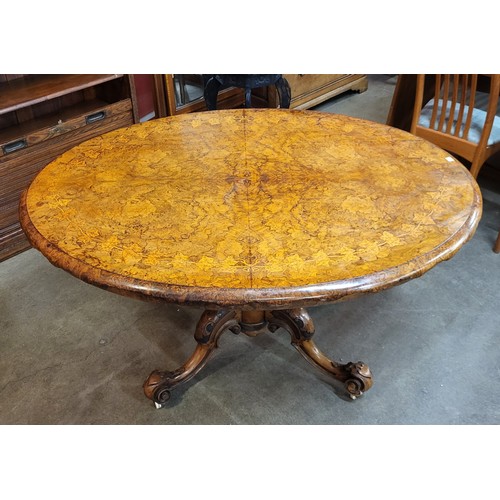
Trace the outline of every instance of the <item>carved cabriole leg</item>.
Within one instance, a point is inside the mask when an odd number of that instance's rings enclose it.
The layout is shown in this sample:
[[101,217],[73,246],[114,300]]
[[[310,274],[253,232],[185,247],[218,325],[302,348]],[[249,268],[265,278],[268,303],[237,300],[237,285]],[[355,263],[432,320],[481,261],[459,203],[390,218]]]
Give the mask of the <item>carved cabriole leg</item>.
[[282,327],[290,333],[292,341],[292,345],[311,363],[333,377],[337,380],[343,382],[346,390],[352,399],[354,399],[370,388],[373,384],[371,373],[367,365],[361,362],[354,363],[340,364],[331,360],[320,351],[312,340],[314,333],[314,326],[311,318],[305,309],[283,310],[285,311],[271,311],[267,313],[268,327],[272,332]]
[[281,77],[277,80],[275,85],[279,96],[280,108],[285,109],[290,108],[291,100],[291,90],[290,86],[288,82],[285,78]]
[[206,105],[208,110],[215,110],[217,106],[217,98],[219,90],[220,90],[221,84],[214,75],[207,82],[204,89],[204,97]]
[[241,315],[239,311],[223,310],[217,311],[205,311],[198,322],[194,336],[197,343],[195,350],[191,356],[181,367],[174,371],[161,371],[157,370],[153,371],[145,382],[143,386],[145,394],[149,399],[153,400],[157,408],[163,407],[170,397],[170,390],[194,377],[203,367],[211,354],[217,346],[217,342],[221,334],[228,329],[235,333],[240,333],[241,329],[239,322]]
[[169,399],[171,389],[187,381],[193,377],[201,370],[216,347],[219,337],[224,331],[229,330],[236,334],[243,333],[251,337],[257,336],[267,330],[273,332],[281,327],[288,331],[291,336],[292,344],[310,363],[319,368],[337,380],[343,382],[347,392],[353,400],[372,386],[372,377],[368,366],[361,362],[341,364],[331,360],[320,351],[312,340],[315,330],[312,320],[305,309],[294,309],[292,310],[264,311],[239,311],[231,310],[205,311],[198,322],[195,333],[195,338],[197,345],[192,355],[181,367],[174,371],[153,371],[144,384],[144,392],[149,399],[153,400],[157,408],[163,407]]

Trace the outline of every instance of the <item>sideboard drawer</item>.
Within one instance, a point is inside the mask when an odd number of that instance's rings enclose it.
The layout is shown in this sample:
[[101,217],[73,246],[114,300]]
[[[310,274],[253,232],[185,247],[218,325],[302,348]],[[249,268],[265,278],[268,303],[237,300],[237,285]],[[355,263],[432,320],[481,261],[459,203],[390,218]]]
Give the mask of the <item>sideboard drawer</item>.
[[47,143],[47,147],[52,147],[57,142],[66,142],[76,135],[86,134],[88,129],[94,131],[94,136],[101,128],[108,128],[108,124],[119,120],[123,121],[124,113],[128,116],[128,124],[132,124],[132,108],[130,100],[126,99],[112,104],[103,104],[96,107],[96,102],[91,105],[82,106],[77,115],[66,112],[60,113],[26,125],[20,125],[0,132],[0,159],[8,159],[25,154],[27,150],[36,145]]

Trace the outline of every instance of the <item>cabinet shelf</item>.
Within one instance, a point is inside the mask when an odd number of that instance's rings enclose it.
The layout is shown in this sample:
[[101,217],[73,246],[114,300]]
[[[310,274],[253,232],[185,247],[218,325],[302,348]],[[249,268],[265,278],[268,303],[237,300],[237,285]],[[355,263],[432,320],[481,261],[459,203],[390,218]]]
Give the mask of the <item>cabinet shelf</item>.
[[6,113],[30,106],[75,92],[89,88],[115,79],[124,75],[31,75],[26,77],[0,83],[0,114]]

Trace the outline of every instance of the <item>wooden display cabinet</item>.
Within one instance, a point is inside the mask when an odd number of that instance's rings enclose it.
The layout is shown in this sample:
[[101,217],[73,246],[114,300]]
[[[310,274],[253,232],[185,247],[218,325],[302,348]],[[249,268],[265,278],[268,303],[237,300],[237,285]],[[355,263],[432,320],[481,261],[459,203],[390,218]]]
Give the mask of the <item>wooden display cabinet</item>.
[[68,149],[86,140],[106,132],[138,122],[133,79],[130,75],[0,75],[0,261],[30,247],[20,226],[18,216],[18,204],[21,193],[44,166]]

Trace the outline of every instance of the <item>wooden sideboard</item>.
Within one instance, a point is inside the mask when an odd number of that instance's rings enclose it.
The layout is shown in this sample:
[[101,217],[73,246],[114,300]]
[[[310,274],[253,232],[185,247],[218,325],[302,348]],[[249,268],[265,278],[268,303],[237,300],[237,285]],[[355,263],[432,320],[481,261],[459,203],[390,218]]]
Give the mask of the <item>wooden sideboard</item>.
[[368,87],[368,80],[366,75],[358,74],[284,74],[284,76],[290,84],[292,97],[291,102],[291,109],[308,109],[349,90],[360,92],[364,92]]
[[18,206],[21,193],[44,166],[68,149],[97,135],[138,122],[133,79],[130,75],[73,75],[0,75],[0,261],[29,248],[29,244],[20,226],[18,216]]

